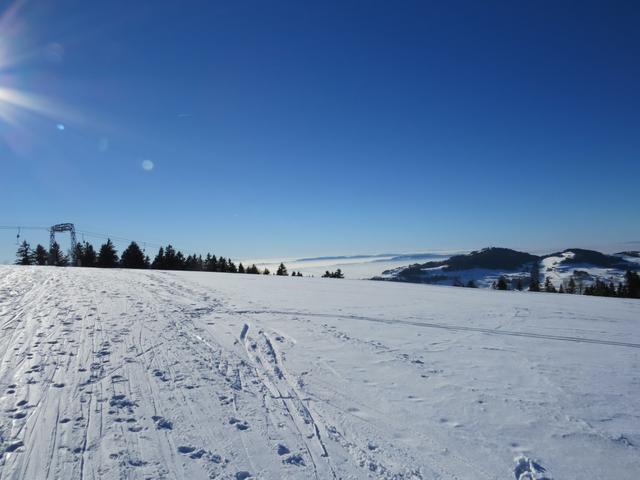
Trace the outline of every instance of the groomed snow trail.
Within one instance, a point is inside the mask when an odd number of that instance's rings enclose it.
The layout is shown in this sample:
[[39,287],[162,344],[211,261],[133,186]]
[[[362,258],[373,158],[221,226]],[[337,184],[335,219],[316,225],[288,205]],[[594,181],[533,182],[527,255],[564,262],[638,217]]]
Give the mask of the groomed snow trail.
[[325,279],[278,278],[244,275],[0,266],[0,479],[298,479],[472,479],[533,478],[540,458],[548,478],[635,478],[640,466],[640,301],[477,291],[464,289]]

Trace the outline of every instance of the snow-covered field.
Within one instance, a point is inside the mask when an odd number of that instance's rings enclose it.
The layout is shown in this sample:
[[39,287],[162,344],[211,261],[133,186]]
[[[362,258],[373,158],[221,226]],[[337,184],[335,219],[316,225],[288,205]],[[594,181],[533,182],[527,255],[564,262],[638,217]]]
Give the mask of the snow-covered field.
[[[552,477],[556,479],[637,479],[640,468],[640,301],[567,295],[542,294],[361,281],[224,274],[33,267],[0,267],[0,454],[0,479],[247,479],[349,479],[500,479]],[[526,477],[539,464],[548,471]]]
[[386,270],[403,268],[413,263],[420,262],[443,260],[449,257],[453,252],[440,252],[405,254],[389,254],[328,257],[276,259],[265,259],[243,260],[245,267],[254,263],[261,269],[268,268],[272,273],[276,272],[280,263],[284,262],[289,271],[301,272],[305,276],[321,277],[327,270],[332,271],[340,268],[347,279],[368,279],[382,274]]

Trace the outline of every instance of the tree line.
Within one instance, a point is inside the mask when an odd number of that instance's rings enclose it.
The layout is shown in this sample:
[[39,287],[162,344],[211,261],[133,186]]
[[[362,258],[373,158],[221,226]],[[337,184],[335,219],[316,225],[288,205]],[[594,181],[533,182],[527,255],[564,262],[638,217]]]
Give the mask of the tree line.
[[[517,290],[521,291],[525,290],[536,292],[558,293],[563,294],[582,294],[586,295],[628,298],[640,298],[640,276],[637,272],[628,270],[625,274],[624,281],[620,282],[616,285],[612,282],[608,283],[597,278],[593,284],[586,286],[581,283],[576,282],[573,275],[566,281],[564,281],[557,289],[549,276],[546,277],[544,282],[541,286],[539,279],[539,267],[535,262],[531,269],[529,279],[520,277],[509,280],[506,276],[502,275],[492,283],[492,288],[496,290]],[[452,285],[460,287],[477,288],[476,284],[473,280],[469,280],[465,285],[457,278]],[[525,289],[527,282],[529,286]]]
[[[96,251],[91,243],[85,241],[77,243],[73,252],[65,254],[58,243],[54,242],[48,251],[39,243],[34,250],[26,240],[21,243],[17,251],[15,265],[37,265],[68,266],[72,263],[71,259],[75,259],[75,266],[86,267],[144,269],[173,270],[218,272],[271,275],[269,268],[260,269],[254,264],[245,267],[241,262],[236,265],[230,258],[218,257],[209,253],[204,256],[195,254],[186,256],[169,244],[165,247],[161,247],[152,261],[136,242],[131,242],[119,257],[113,242],[109,239]],[[276,272],[276,276],[288,276],[289,274],[285,265],[281,263]],[[303,277],[302,273],[293,271],[290,276]]]
[[[581,294],[595,296],[599,296],[629,298],[640,298],[640,276],[636,271],[627,270],[624,276],[624,280],[616,285],[612,282],[608,283],[597,278],[594,283],[585,287],[577,284],[573,276],[556,288],[548,275],[542,287],[538,280],[537,266],[532,269],[532,275],[529,284],[529,291],[566,294]],[[509,283],[505,276],[501,276],[493,283],[492,288],[499,290],[510,290]],[[516,281],[514,290],[524,290],[523,280],[519,277]]]
[[322,276],[322,278],[344,278],[344,275],[342,271],[338,268],[335,272],[331,272],[327,270]]

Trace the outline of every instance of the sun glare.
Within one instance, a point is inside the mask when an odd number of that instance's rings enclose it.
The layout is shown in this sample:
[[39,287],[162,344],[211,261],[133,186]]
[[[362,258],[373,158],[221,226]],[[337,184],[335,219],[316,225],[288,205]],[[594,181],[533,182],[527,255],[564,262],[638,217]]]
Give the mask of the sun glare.
[[[20,66],[26,59],[43,57],[50,61],[62,62],[64,49],[62,45],[54,42],[40,47],[32,47],[27,53],[19,51],[13,51],[13,46],[23,44],[28,31],[23,28],[24,23],[19,22],[17,18],[20,8],[24,5],[25,1],[17,0],[0,17],[0,122],[16,126],[22,114],[29,113],[50,119],[57,125],[63,125],[60,120],[68,120],[79,119],[71,110],[43,95],[26,91],[19,87],[22,73]],[[11,71],[11,76],[6,72]]]

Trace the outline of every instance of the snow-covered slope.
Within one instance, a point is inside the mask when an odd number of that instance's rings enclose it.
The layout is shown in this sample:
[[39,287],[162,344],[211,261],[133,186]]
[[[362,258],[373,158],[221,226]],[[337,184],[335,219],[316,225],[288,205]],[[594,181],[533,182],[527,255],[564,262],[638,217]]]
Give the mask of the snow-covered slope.
[[228,479],[333,478],[436,479],[581,478],[636,479],[640,468],[640,301],[345,280],[200,273],[18,267],[0,267],[0,392],[0,479]]
[[406,267],[398,267],[387,271],[374,279],[445,285],[465,286],[472,281],[477,287],[489,288],[503,275],[512,289],[519,282],[525,289],[530,284],[532,265],[538,264],[540,283],[544,282],[548,277],[557,289],[562,285],[566,287],[572,276],[579,290],[599,280],[616,284],[624,281],[625,272],[629,269],[640,270],[640,258],[629,254],[634,252],[625,252],[614,255],[606,255],[596,251],[580,249],[568,249],[564,251],[539,257],[509,249],[489,248],[467,254],[454,256],[446,260],[417,264]]

